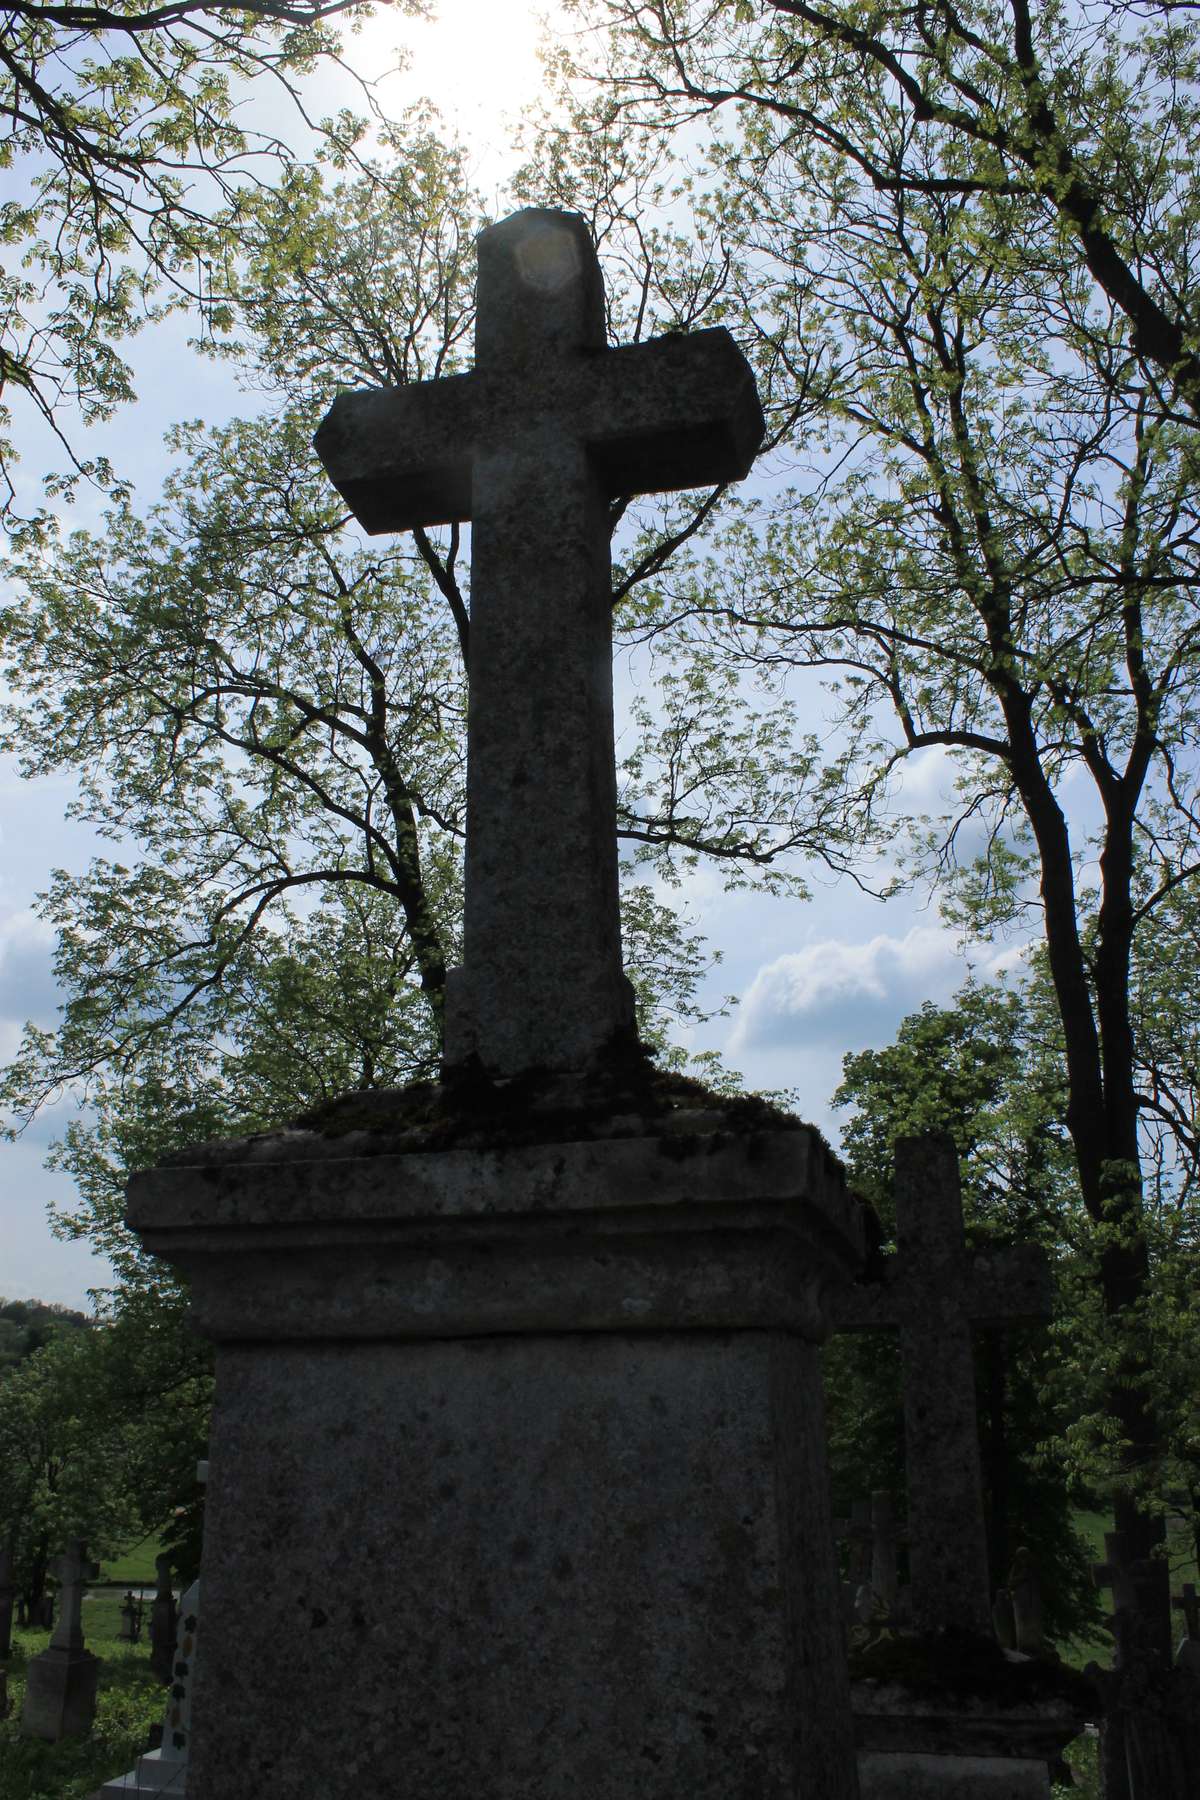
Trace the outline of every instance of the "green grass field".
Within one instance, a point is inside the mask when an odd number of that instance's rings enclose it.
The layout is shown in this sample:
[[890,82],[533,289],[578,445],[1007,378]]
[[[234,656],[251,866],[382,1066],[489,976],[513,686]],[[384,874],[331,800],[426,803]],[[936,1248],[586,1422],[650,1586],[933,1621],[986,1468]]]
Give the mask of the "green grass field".
[[120,1583],[127,1587],[153,1587],[155,1583],[155,1559],[161,1549],[161,1542],[155,1535],[147,1538],[120,1557],[100,1563],[100,1582]]

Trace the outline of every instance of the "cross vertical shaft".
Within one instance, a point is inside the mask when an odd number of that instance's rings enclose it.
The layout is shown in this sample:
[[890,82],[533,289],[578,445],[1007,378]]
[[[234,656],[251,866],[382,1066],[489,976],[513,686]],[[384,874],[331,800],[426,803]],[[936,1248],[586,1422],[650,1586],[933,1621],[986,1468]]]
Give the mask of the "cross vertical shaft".
[[915,1625],[931,1629],[950,1620],[987,1636],[992,1628],[970,1318],[961,1310],[953,1279],[964,1232],[958,1166],[953,1146],[941,1138],[900,1139],[896,1144],[895,1189],[898,1250],[910,1269],[918,1270],[926,1301],[900,1323],[899,1335],[904,1377],[904,1411],[908,1493],[909,1553]]
[[552,1041],[567,1065],[584,1063],[603,1037],[633,1031],[632,1003],[621,965],[611,667],[612,641],[607,502],[584,448],[551,427],[527,436],[517,451],[502,449],[477,458],[474,481],[477,521],[473,530],[464,964],[447,993],[447,1061],[476,1049],[493,1065],[519,1069]]

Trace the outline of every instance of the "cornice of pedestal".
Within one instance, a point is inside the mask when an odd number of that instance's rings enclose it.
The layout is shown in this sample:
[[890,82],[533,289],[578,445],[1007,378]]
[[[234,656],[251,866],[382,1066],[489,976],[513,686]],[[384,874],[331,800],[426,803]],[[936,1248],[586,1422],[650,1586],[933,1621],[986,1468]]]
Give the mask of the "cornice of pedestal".
[[692,1115],[701,1128],[628,1135],[428,1150],[391,1148],[376,1130],[349,1130],[333,1136],[306,1127],[198,1148],[194,1157],[135,1175],[129,1183],[129,1222],[149,1250],[178,1266],[190,1278],[195,1324],[215,1340],[469,1337],[514,1332],[784,1328],[816,1340],[826,1335],[831,1296],[853,1278],[863,1257],[863,1210],[846,1192],[842,1169],[817,1132],[796,1122],[790,1129],[730,1129],[727,1115],[712,1110]]

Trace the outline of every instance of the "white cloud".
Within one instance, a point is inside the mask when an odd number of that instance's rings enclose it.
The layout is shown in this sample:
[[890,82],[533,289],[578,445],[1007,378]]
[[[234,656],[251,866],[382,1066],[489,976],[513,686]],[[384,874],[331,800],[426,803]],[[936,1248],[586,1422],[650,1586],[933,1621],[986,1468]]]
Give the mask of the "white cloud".
[[52,1024],[61,998],[53,978],[52,957],[55,935],[52,927],[26,908],[0,921],[0,1026],[8,1055],[7,1039],[29,1019],[45,1024]]
[[759,969],[743,999],[729,1042],[731,1055],[750,1049],[833,1042],[846,1049],[887,1041],[901,1018],[926,1000],[945,1001],[966,978],[969,967],[953,933],[940,927],[915,926],[901,938],[879,934],[860,944],[830,938],[781,956]]

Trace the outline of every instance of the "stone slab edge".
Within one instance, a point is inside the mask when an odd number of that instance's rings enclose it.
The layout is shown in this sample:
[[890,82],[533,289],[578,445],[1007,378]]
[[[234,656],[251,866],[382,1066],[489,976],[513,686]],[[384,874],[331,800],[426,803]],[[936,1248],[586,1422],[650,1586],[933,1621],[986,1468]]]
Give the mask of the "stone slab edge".
[[295,1132],[211,1148],[212,1154],[190,1166],[175,1164],[134,1174],[128,1184],[128,1220],[133,1228],[158,1232],[200,1227],[302,1226],[316,1221],[395,1225],[606,1214],[623,1215],[646,1208],[721,1207],[759,1202],[789,1205],[815,1216],[854,1261],[862,1255],[862,1207],[846,1193],[841,1166],[815,1131],[803,1128],[777,1132],[589,1140],[499,1148],[363,1155],[352,1134],[331,1144],[310,1132]]

